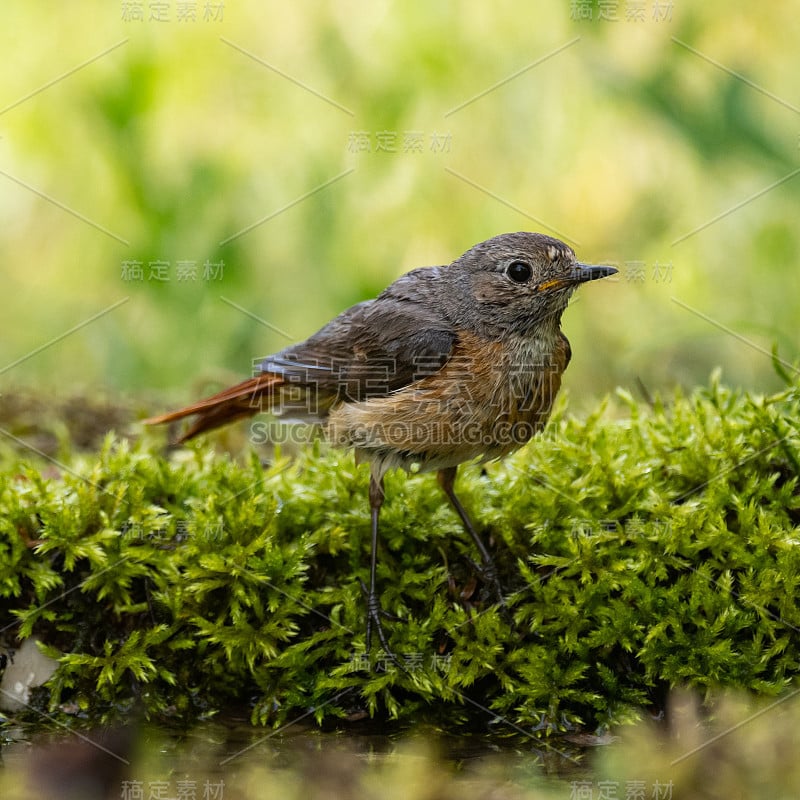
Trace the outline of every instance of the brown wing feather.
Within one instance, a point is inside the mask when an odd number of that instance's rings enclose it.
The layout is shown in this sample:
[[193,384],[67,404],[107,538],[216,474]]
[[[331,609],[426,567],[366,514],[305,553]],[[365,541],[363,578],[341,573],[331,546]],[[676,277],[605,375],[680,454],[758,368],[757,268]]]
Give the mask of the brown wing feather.
[[310,421],[323,421],[332,408],[342,403],[359,402],[371,397],[384,397],[440,370],[449,359],[457,338],[456,329],[441,313],[442,270],[436,266],[414,270],[399,279],[373,300],[362,302],[345,311],[308,339],[264,359],[259,364],[262,374],[184,408],[146,420],[145,424],[159,424],[197,415],[197,419],[179,441],[184,441],[206,431],[261,411],[268,411]]
[[454,326],[442,313],[440,298],[443,287],[441,267],[423,267],[406,274],[389,286],[375,299],[362,302],[346,310],[306,340],[265,358],[260,365],[262,370],[285,376],[287,382],[313,386],[319,401],[356,402],[369,398],[385,396],[441,369],[449,358],[457,338]]

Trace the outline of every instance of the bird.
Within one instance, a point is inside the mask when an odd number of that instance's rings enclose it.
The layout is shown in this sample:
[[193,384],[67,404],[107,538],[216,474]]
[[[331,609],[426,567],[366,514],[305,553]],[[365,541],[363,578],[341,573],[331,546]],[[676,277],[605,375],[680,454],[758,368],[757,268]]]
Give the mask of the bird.
[[257,361],[252,377],[191,405],[144,420],[149,426],[194,418],[177,443],[264,410],[284,420],[318,424],[333,446],[354,450],[357,463],[368,462],[371,549],[366,621],[366,653],[371,652],[373,626],[385,653],[394,658],[383,627],[376,583],[380,513],[385,497],[384,475],[391,469],[436,471],[439,484],[481,557],[484,581],[494,589],[499,605],[504,601],[493,558],[454,489],[459,464],[500,459],[529,442],[545,426],[571,356],[571,347],[559,324],[574,291],[580,284],[614,275],[615,267],[579,263],[572,247],[542,233],[520,232],[499,234],[470,248],[448,265],[420,267],[403,274],[376,297],[348,308],[310,337]]

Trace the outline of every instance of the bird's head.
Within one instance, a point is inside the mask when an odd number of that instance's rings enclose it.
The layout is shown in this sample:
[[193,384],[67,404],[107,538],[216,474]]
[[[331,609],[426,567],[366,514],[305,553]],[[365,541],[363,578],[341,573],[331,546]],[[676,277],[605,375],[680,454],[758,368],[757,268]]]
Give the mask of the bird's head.
[[556,328],[574,290],[582,283],[609,276],[617,272],[615,267],[583,264],[577,261],[574,251],[566,244],[554,238],[538,233],[519,232],[500,235],[474,246],[450,266],[451,278],[459,281],[460,314],[469,313],[470,308],[477,308],[482,328],[488,329],[514,330],[524,334],[537,327]]

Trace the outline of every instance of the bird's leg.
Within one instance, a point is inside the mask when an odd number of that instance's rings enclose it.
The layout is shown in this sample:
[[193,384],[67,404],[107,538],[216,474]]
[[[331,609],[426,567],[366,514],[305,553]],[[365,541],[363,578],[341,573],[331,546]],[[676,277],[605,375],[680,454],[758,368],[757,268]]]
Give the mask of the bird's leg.
[[464,527],[471,537],[481,555],[483,563],[483,575],[485,579],[492,587],[497,597],[499,605],[504,606],[503,593],[499,581],[495,564],[488,550],[482,541],[465,509],[454,492],[454,484],[458,467],[449,467],[438,471],[437,476],[439,484],[462,521]]
[[382,613],[376,590],[377,549],[378,545],[378,522],[381,507],[384,501],[385,496],[383,476],[373,471],[370,478],[369,497],[371,516],[371,546],[370,579],[369,591],[367,597],[366,654],[371,653],[371,641],[372,627],[374,623],[381,645],[386,653],[396,665],[401,666],[388,644],[380,619]]

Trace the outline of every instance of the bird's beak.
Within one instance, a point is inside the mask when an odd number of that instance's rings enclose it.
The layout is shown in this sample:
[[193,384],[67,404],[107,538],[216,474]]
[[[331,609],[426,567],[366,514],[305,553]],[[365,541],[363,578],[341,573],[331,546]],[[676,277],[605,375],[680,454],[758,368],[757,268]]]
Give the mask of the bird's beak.
[[572,283],[581,283],[595,280],[615,274],[619,271],[614,267],[602,265],[590,265],[577,263],[575,267]]
[[610,266],[600,265],[592,265],[577,263],[568,275],[556,278],[543,282],[536,287],[537,291],[544,291],[557,289],[572,286],[610,276],[618,272],[616,268]]

